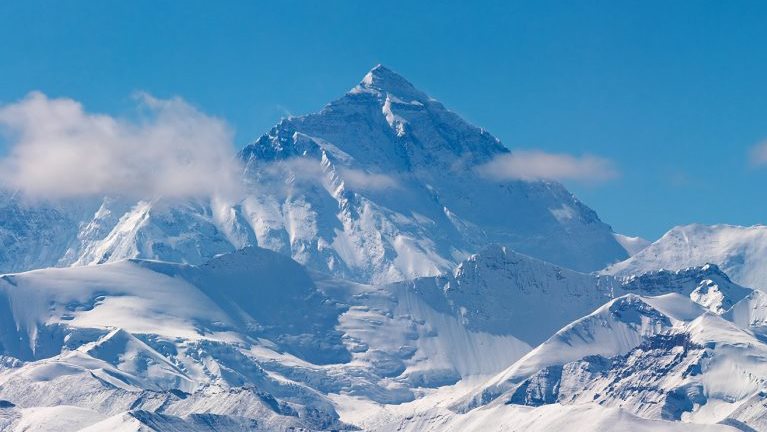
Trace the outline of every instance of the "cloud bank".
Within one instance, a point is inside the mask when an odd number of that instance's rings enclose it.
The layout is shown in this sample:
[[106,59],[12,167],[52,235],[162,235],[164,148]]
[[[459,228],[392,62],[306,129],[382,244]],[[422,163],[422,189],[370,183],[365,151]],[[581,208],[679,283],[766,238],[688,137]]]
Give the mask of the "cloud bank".
[[547,180],[566,181],[570,180],[584,182],[597,183],[602,182],[615,178],[619,175],[618,171],[610,160],[592,155],[576,156],[565,154],[556,154],[539,151],[515,151],[497,157],[489,162],[478,167],[478,172],[485,177],[497,180]]
[[239,187],[238,166],[232,141],[232,131],[222,120],[206,115],[179,98],[161,100],[146,94],[137,95],[137,115],[135,119],[116,118],[108,115],[89,113],[75,100],[64,98],[51,99],[39,92],[34,92],[17,102],[0,106],[0,129],[11,143],[10,151],[0,162],[0,182],[4,187],[20,191],[29,197],[49,199],[107,195],[117,195],[140,199],[162,197],[196,197],[236,193]]

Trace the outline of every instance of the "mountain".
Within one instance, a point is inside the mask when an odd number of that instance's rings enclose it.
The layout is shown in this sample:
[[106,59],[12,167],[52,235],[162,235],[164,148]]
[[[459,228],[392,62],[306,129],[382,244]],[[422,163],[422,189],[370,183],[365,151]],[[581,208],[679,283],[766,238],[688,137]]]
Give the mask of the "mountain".
[[243,166],[244,196],[233,200],[220,197],[182,201],[161,198],[136,202],[120,197],[40,204],[12,194],[3,196],[0,223],[0,272],[21,271],[36,268],[104,263],[129,258],[144,258],[200,265],[217,255],[254,244],[290,256],[310,268],[355,281],[381,283],[439,274],[491,243],[503,244],[519,252],[579,271],[594,271],[629,256],[607,225],[560,184],[549,181],[494,180],[484,177],[481,166],[510,151],[485,130],[471,125],[389,69],[377,65],[356,87],[315,114],[285,119],[238,154]]
[[[474,395],[454,407],[462,413],[498,400],[516,404],[536,406],[553,403],[563,398],[562,374],[571,372],[563,370],[563,366],[582,359],[595,363],[582,366],[585,371],[597,370],[605,365],[597,364],[601,359],[627,353],[642,343],[645,338],[657,334],[662,334],[671,328],[677,320],[652,306],[651,302],[631,294],[610,301],[592,313],[569,324],[498,376],[493,379]],[[674,300],[684,303],[683,297]],[[698,310],[699,315],[704,311]]]
[[[710,424],[675,422],[642,418],[620,408],[605,408],[595,403],[578,405],[546,405],[534,407],[515,405],[495,406],[476,411],[469,415],[456,415],[450,411],[441,407],[434,407],[411,414],[407,418],[396,424],[396,430],[406,432],[450,432],[503,430],[533,432],[568,431],[608,432],[619,431],[644,432],[736,432],[747,430],[721,424]],[[367,431],[387,431],[392,426],[383,420],[373,419]]]
[[343,394],[383,404],[396,404],[416,399],[420,390],[448,385],[470,375],[494,373],[529,350],[530,346],[508,333],[497,334],[468,330],[458,318],[434,309],[405,286],[378,287],[341,281],[308,270],[289,258],[268,250],[251,247],[215,258],[200,266],[141,260],[131,260],[92,266],[39,270],[0,277],[0,425],[40,424],[50,420],[46,407],[60,407],[56,414],[71,417],[78,427],[108,428],[117,425],[153,430],[204,430],[214,424],[222,430],[355,429],[340,419],[330,395]]
[[[575,272],[494,245],[460,263],[451,273],[380,285],[367,285],[337,279],[306,268],[290,258],[263,248],[251,247],[216,257],[201,266],[135,259],[92,266],[38,270],[0,276],[0,402],[0,421],[15,426],[46,423],[57,413],[72,419],[79,428],[107,429],[116,425],[162,431],[206,429],[215,425],[221,430],[270,430],[292,427],[314,430],[355,428],[345,411],[359,403],[378,405],[376,416],[390,407],[421,403],[428,394],[451,394],[451,388],[496,375],[515,362],[546,349],[549,329],[559,329],[595,309],[615,311],[615,304],[631,299],[612,328],[592,319],[601,339],[611,335],[628,341],[602,355],[622,353],[648,334],[670,326],[671,321],[649,307],[636,313],[658,318],[658,324],[628,339],[633,323],[641,321],[632,308],[641,295],[669,294],[685,301],[683,307],[662,299],[651,302],[658,311],[684,317],[744,301],[752,291],[734,285],[714,266],[677,272],[662,272],[625,280]],[[592,343],[577,351],[573,342],[552,352],[587,352]],[[718,295],[700,296],[701,287]],[[629,291],[633,293],[615,300],[613,296]],[[56,413],[43,410],[48,407],[59,407]]]
[[657,296],[671,293],[680,295],[697,307],[696,311],[706,310],[721,315],[752,294],[753,290],[735,284],[717,267],[712,265],[675,271],[657,271],[627,278],[617,278],[577,272],[521,254],[497,245],[492,245],[460,263],[453,272],[434,277],[426,277],[385,285],[386,289],[396,291],[406,290],[416,294],[433,309],[455,316],[469,330],[505,335],[509,334],[531,346],[538,346],[563,326],[589,313],[617,297],[625,295]]
[[710,312],[720,315],[728,311],[736,304],[753,294],[753,290],[736,284],[720,269],[714,265],[708,264],[701,267],[691,267],[676,271],[664,270],[652,271],[636,276],[632,276],[625,278],[618,278],[620,289],[615,291],[614,294],[631,293],[647,296],[656,296],[668,293],[676,293],[682,295]]
[[[553,182],[495,181],[484,178],[478,168],[508,151],[493,135],[469,124],[386,67],[379,66],[370,71],[357,87],[316,114],[286,119],[241,153],[250,177],[270,186],[290,178],[290,184],[283,196],[270,195],[245,202],[246,213],[258,215],[263,224],[255,231],[258,243],[264,245],[275,244],[301,262],[353,279],[382,282],[436,274],[449,269],[459,260],[491,243],[506,245],[514,250],[574,269],[590,271],[627,255],[612,235],[611,229],[559,184]],[[296,225],[293,221],[298,214],[312,223]],[[280,169],[275,173],[275,161]]]
[[10,191],[0,192],[0,320],[0,431],[324,431],[603,430],[736,431],[764,430],[767,377],[767,294],[760,290],[763,227],[693,226],[675,228],[655,243],[617,234],[561,185],[550,181],[499,180],[485,176],[483,166],[510,153],[495,137],[471,125],[389,69],[378,65],[347,93],[317,113],[285,119],[237,155],[242,164],[242,196],[132,200],[118,196],[37,203]]
[[[473,417],[483,418],[487,410],[498,412],[512,405],[535,407],[570,405],[584,408],[592,404],[605,408],[620,408],[639,418],[657,421],[682,421],[700,424],[715,423],[732,426],[740,430],[763,430],[765,414],[754,407],[765,399],[763,390],[767,374],[764,364],[767,353],[767,345],[748,328],[731,322],[726,315],[715,315],[690,303],[690,299],[676,294],[667,294],[657,297],[624,296],[611,301],[591,314],[568,325],[506,370],[452,403],[450,408],[468,421]],[[753,305],[751,299],[744,299],[745,304]]]
[[[385,431],[395,425],[398,430],[414,431],[505,430],[637,430],[711,430],[722,431],[763,430],[764,414],[759,408],[763,400],[765,346],[762,337],[753,333],[761,322],[734,322],[731,311],[752,309],[754,316],[764,316],[764,303],[755,299],[761,292],[743,288],[721,279],[728,286],[719,290],[729,298],[722,304],[733,304],[730,310],[713,312],[704,304],[696,303],[691,286],[708,287],[711,279],[727,278],[714,266],[697,270],[700,280],[692,284],[694,269],[678,272],[658,272],[652,277],[622,281],[623,289],[614,291],[635,291],[612,299],[585,316],[565,325],[551,337],[495,376],[483,381],[467,379],[451,387],[444,387],[422,398],[382,412],[366,406],[352,405],[352,410],[365,412],[357,424],[366,430]],[[541,300],[552,304],[557,298],[552,296]]]
[[567,323],[586,314],[612,298],[615,281],[571,270],[515,252],[505,247],[493,245],[470,257],[458,265],[453,272],[435,277],[427,277],[397,283],[391,286],[405,286],[421,296],[434,309],[444,311],[460,319],[468,329],[496,334],[511,334],[533,347],[547,339],[552,333]]
[[603,273],[624,276],[662,269],[676,270],[710,263],[719,266],[734,281],[744,286],[759,289],[767,289],[767,227],[760,225],[749,227],[726,225],[716,225],[710,226],[694,224],[685,226],[675,227],[658,240],[630,258],[607,268]]

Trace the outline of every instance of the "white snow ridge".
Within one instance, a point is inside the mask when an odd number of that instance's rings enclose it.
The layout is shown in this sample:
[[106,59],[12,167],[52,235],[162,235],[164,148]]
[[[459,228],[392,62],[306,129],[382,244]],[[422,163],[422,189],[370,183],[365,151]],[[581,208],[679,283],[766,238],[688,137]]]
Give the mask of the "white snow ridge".
[[477,168],[510,153],[494,136],[466,122],[388,68],[377,66],[347,93],[315,114],[285,119],[241,152],[243,195],[234,197],[129,199],[121,195],[34,203],[12,190],[0,191],[0,431],[419,431],[767,431],[767,300],[762,265],[767,259],[764,227],[694,226],[675,228],[655,243],[617,234],[560,184],[552,181],[494,180],[480,174]]

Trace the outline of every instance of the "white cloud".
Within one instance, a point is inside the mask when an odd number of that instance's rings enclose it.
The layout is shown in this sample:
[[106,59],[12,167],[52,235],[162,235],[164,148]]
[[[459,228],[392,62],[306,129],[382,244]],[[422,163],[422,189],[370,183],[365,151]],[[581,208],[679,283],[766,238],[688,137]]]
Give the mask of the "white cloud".
[[140,111],[134,120],[86,112],[78,101],[64,98],[51,99],[39,92],[34,92],[18,102],[0,106],[0,127],[7,135],[12,148],[0,162],[0,183],[34,198],[65,198],[85,196],[118,195],[137,198],[209,196],[215,194],[232,194],[239,190],[238,169],[230,128],[222,120],[206,115],[179,98],[160,100],[146,94],[137,95]]
[[494,180],[508,180],[512,179],[525,180],[551,180],[564,181],[571,180],[585,182],[603,182],[617,177],[619,174],[613,163],[607,159],[593,155],[575,156],[564,154],[556,154],[539,151],[515,151],[510,153],[500,155],[489,162],[478,167],[479,173]]
[[750,162],[752,166],[762,166],[767,165],[767,140],[766,140],[754,146],[750,150]]
[[377,173],[371,173],[360,170],[344,168],[340,170],[340,174],[346,185],[352,189],[363,190],[381,190],[394,189],[400,186],[397,180],[391,176]]

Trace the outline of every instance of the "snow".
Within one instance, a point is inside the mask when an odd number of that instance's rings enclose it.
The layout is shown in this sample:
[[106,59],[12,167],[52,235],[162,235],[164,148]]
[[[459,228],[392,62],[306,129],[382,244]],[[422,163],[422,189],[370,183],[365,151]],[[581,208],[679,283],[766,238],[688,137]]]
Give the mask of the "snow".
[[409,403],[383,407],[369,404],[361,400],[345,397],[337,397],[338,404],[343,407],[342,418],[359,425],[366,431],[381,432],[393,430],[406,431],[538,431],[545,432],[555,430],[592,431],[710,431],[734,432],[739,429],[717,424],[687,423],[648,419],[635,416],[627,410],[615,407],[603,407],[596,403],[586,403],[565,405],[553,404],[534,407],[515,405],[494,405],[475,410],[465,414],[458,414],[446,408],[469,388],[471,383],[459,383]]
[[16,426],[15,431],[22,432],[76,432],[86,427],[103,419],[103,415],[95,411],[71,406],[62,405],[53,407],[45,407],[29,408],[21,410],[21,419]]
[[0,245],[0,287],[0,430],[120,432],[324,430],[417,431],[618,430],[719,431],[767,429],[764,401],[767,397],[767,298],[764,289],[764,226],[693,225],[675,228],[654,243],[616,233],[557,182],[491,181],[477,173],[477,167],[509,152],[495,137],[467,122],[381,64],[370,71],[357,86],[318,113],[285,119],[238,155],[243,164],[243,196],[185,200],[156,199],[137,202],[118,197],[52,203],[28,202],[12,193],[0,192]]
[[760,225],[745,227],[729,225],[714,225],[710,226],[695,224],[675,227],[658,240],[630,258],[607,268],[604,272],[608,274],[621,275],[639,274],[658,269],[667,269],[676,270],[694,266],[701,266],[709,263],[718,265],[734,281],[744,286],[759,289],[767,289],[767,227]]
[[[152,261],[131,260],[94,266],[38,270],[0,278],[0,305],[4,305],[1,339],[4,353],[27,361],[0,371],[0,397],[24,409],[45,406],[69,405],[111,416],[136,407],[154,412],[165,397],[166,413],[181,417],[156,420],[193,427],[194,421],[186,417],[211,404],[221,407],[218,413],[228,418],[243,414],[239,395],[228,409],[219,393],[252,386],[273,395],[274,404],[288,404],[300,417],[277,413],[268,425],[338,425],[334,408],[323,394],[330,392],[357,395],[384,403],[400,403],[417,398],[417,389],[443,386],[472,375],[494,373],[532,348],[510,334],[494,334],[468,329],[459,317],[436,310],[405,284],[377,287],[340,281],[307,271],[298,263],[267,250],[250,248],[218,257],[199,267]],[[105,421],[125,422],[142,427],[131,413]],[[311,410],[319,410],[318,420],[301,420]]]
[[[443,395],[461,403],[457,414],[446,401],[442,409],[455,414],[455,427],[484,422],[485,403],[470,402],[494,399],[551,366],[577,362],[587,356],[623,356],[652,336],[691,320],[709,310],[749,302],[752,291],[735,285],[713,265],[676,272],[656,272],[623,280],[570,270],[494,245],[467,259],[447,274],[382,285],[358,284],[315,272],[284,256],[265,249],[251,248],[219,256],[200,266],[141,260],[130,260],[91,266],[38,270],[0,278],[0,340],[4,353],[24,361],[0,369],[0,399],[10,400],[18,407],[9,421],[17,425],[25,418],[17,410],[66,405],[98,412],[104,421],[92,428],[125,427],[135,431],[160,425],[161,430],[194,430],[213,420],[224,430],[239,430],[250,419],[265,419],[255,427],[346,427],[339,400],[366,400],[372,418],[389,415],[389,406],[418,406],[417,416],[448,418],[419,402]],[[700,286],[719,294],[702,303]],[[496,375],[477,391],[467,383],[482,383]],[[214,420],[195,417],[200,413],[216,414]]]
[[[645,419],[689,422],[697,425],[718,423],[739,426],[762,422],[764,417],[754,414],[752,406],[757,395],[761,395],[767,379],[767,346],[749,330],[745,331],[721,316],[699,309],[699,314],[693,318],[690,299],[677,294],[668,294],[654,298],[642,298],[631,295],[614,300],[588,316],[569,325],[502,373],[453,401],[447,407],[470,419],[485,411],[508,405],[534,406],[583,406],[593,401],[604,407],[619,407],[631,414]],[[651,303],[677,312],[676,318],[654,308]]]
[[749,328],[758,332],[762,332],[767,329],[767,294],[761,291],[754,291],[732,307],[724,316],[737,325],[742,328]]
[[628,236],[621,234],[615,233],[614,236],[616,240],[626,251],[630,257],[635,255],[643,250],[652,243],[646,239],[636,236]]
[[663,332],[673,325],[672,321],[637,296],[629,295],[608,302],[591,314],[568,325],[506,370],[489,381],[455,406],[458,411],[464,412],[486,404],[517,388],[520,383],[542,369],[571,362],[592,355],[608,357],[626,353],[641,343],[647,336]]
[[[596,404],[585,404],[573,406],[548,405],[534,408],[522,407],[510,405],[492,407],[467,415],[442,415],[436,414],[432,417],[420,415],[399,426],[397,430],[404,431],[535,431],[541,432],[570,430],[575,431],[610,432],[619,430],[636,432],[677,431],[709,431],[734,432],[739,429],[721,425],[688,424],[684,423],[644,419],[619,408],[604,408]],[[388,430],[384,427],[375,430]]]
[[494,136],[468,123],[391,70],[379,65],[368,73],[359,85],[317,113],[285,119],[241,152],[245,196],[232,200],[216,197],[186,201],[166,199],[134,202],[119,197],[59,203],[27,203],[18,197],[7,197],[0,211],[0,238],[8,250],[0,252],[0,273],[54,266],[87,265],[138,257],[199,265],[218,255],[252,244],[286,254],[312,269],[363,283],[385,283],[438,274],[451,270],[459,261],[493,243],[579,271],[594,271],[629,256],[606,224],[558,183],[514,181],[494,182],[479,175],[475,168],[508,151]]

